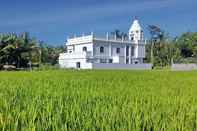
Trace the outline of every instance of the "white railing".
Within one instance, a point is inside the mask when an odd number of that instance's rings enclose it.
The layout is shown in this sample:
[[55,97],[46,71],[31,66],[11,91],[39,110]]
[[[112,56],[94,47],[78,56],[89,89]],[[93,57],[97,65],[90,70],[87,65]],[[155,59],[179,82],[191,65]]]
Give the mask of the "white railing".
[[88,43],[93,42],[93,35],[87,35],[89,36],[84,36],[73,38],[68,39],[67,42],[68,45],[77,44]]
[[69,38],[67,40],[67,45],[79,44],[86,43],[90,43],[94,41],[92,40],[107,41],[113,42],[124,43],[129,43],[134,44],[138,43],[145,44],[145,40],[134,41],[134,40],[132,41],[127,38],[126,39],[122,38],[110,37],[96,37],[93,33],[90,35],[83,35],[79,37],[75,37]]
[[131,41],[127,39],[113,38],[114,37],[104,38],[98,37],[94,37],[94,40],[106,41],[117,42],[121,43],[121,42],[125,43],[123,42],[130,43],[134,43],[134,41]]
[[70,59],[68,58],[73,59],[84,59],[92,57],[92,52],[74,52],[70,53],[61,53],[59,57],[59,59]]

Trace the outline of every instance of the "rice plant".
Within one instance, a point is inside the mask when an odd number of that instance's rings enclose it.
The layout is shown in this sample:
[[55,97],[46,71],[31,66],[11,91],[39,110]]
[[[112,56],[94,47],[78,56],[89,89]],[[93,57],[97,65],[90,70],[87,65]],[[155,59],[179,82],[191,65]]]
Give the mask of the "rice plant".
[[178,130],[182,131],[191,130],[197,130],[197,72],[181,72],[159,71],[73,71],[58,70],[56,71],[18,72],[0,72],[0,130],[4,131],[11,130],[18,130],[29,131],[36,130],[40,131],[51,130],[66,131],[83,130],[87,131],[112,130],[125,131],[137,130],[142,131],[152,130],[171,131]]

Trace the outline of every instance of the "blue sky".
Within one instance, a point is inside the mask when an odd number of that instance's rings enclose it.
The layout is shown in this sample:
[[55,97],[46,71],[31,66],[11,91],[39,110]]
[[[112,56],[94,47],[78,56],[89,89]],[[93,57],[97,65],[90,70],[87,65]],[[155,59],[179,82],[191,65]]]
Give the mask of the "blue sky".
[[[106,32],[110,32],[116,29],[126,32],[128,31],[134,17],[137,16],[144,29],[150,24],[154,24],[158,25],[172,36],[176,36],[181,34],[182,32],[191,31],[197,31],[197,0],[2,0],[0,6],[0,32],[17,32],[17,33],[26,31],[30,32],[32,36],[47,43],[54,45],[63,45],[63,42],[66,40],[67,36],[71,36],[75,34],[80,35],[83,33],[87,34],[92,31],[99,35],[105,35]],[[145,34],[148,38],[148,32]]]

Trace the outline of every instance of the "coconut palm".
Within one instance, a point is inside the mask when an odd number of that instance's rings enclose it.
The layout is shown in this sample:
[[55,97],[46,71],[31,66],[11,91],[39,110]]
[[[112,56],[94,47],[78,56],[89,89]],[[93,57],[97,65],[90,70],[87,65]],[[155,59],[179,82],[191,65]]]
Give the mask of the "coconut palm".
[[1,65],[5,65],[6,64],[10,65],[14,65],[18,68],[25,67],[27,67],[27,63],[32,60],[34,60],[34,62],[40,62],[35,60],[38,59],[39,61],[39,49],[37,45],[37,41],[34,39],[32,39],[30,38],[28,33],[23,33],[17,36],[15,33],[11,33],[9,34],[1,34],[0,37],[0,61]]

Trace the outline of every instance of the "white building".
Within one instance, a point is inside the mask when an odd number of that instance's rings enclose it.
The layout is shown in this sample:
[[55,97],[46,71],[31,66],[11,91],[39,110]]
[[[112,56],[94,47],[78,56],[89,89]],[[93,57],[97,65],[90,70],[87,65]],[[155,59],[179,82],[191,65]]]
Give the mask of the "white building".
[[66,43],[66,51],[65,53],[61,53],[59,57],[59,64],[61,68],[70,68],[93,69],[151,69],[151,64],[145,64],[144,65],[143,60],[145,57],[145,46],[144,33],[137,19],[135,19],[129,31],[129,36],[127,39],[123,38],[118,38],[114,35],[112,39],[107,33],[106,38],[100,38],[96,37],[92,32],[91,35],[84,36],[84,35],[80,37],[69,38]]

